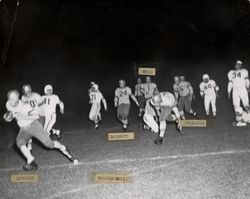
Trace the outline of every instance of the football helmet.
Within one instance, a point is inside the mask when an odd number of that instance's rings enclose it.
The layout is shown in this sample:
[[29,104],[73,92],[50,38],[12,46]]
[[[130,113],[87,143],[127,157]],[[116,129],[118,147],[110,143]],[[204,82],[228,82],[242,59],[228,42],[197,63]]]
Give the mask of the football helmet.
[[44,93],[47,95],[52,95],[53,93],[53,87],[52,86],[48,84],[48,86],[47,84],[44,88]]
[[32,93],[32,89],[30,85],[29,84],[25,84],[25,86],[24,84],[22,88],[24,95],[28,95]]

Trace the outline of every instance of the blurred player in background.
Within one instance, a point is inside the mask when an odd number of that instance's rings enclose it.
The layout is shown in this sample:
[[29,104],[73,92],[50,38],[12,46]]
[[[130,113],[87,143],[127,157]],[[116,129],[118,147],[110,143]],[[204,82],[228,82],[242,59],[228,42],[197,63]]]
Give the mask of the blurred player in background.
[[20,130],[17,136],[16,141],[17,146],[20,150],[28,162],[22,167],[26,171],[37,170],[38,166],[35,161],[35,159],[31,152],[26,145],[29,140],[33,137],[37,138],[42,144],[49,148],[53,149],[57,149],[61,151],[67,158],[75,164],[79,162],[67,151],[66,147],[57,141],[52,141],[49,136],[45,131],[41,123],[37,121],[39,114],[37,109],[31,107],[31,103],[25,103],[19,99],[19,92],[16,90],[10,90],[7,95],[8,101],[7,99],[6,105],[7,113],[4,114],[4,118],[6,122],[11,122],[15,118],[20,129]]
[[143,86],[141,78],[137,78],[137,84],[135,86],[135,91],[134,96],[136,97],[139,104],[139,111],[138,118],[141,118],[142,116],[142,114],[144,110],[145,104],[145,100],[144,96],[142,92],[142,88]]
[[[180,133],[182,133],[182,127],[180,121],[180,115],[174,95],[169,92],[162,92],[155,94],[151,99],[147,101],[145,109],[144,120],[145,123],[151,128],[153,132],[158,133],[159,131],[159,137],[153,141],[155,144],[160,145],[162,144],[164,136],[166,129],[166,121],[175,122],[177,123],[177,127]],[[159,126],[155,118],[159,116]]]
[[53,129],[53,127],[56,121],[56,106],[59,105],[61,114],[65,113],[64,112],[64,104],[59,98],[57,95],[53,94],[53,88],[51,85],[47,85],[44,87],[44,91],[45,95],[42,96],[44,106],[45,118],[45,123],[44,128],[46,132],[48,132],[49,135],[56,135],[60,140],[60,130]]
[[90,101],[89,102],[91,105],[91,107],[89,115],[89,119],[94,122],[96,130],[99,126],[98,121],[99,123],[99,118],[101,107],[101,103],[102,101],[105,111],[107,111],[107,104],[105,99],[102,94],[99,90],[99,86],[96,84],[94,84],[89,94]]
[[200,94],[201,96],[204,100],[204,104],[206,115],[208,118],[210,114],[210,106],[211,104],[213,116],[216,117],[216,99],[218,96],[219,87],[216,84],[214,80],[210,79],[209,75],[207,74],[205,74],[202,76],[203,82],[201,82],[199,86],[200,90]]
[[[32,108],[37,109],[37,110],[39,114],[39,119],[38,119],[41,124],[44,125],[45,119],[44,113],[43,100],[41,96],[37,93],[32,91],[32,89],[30,85],[28,84],[26,84],[22,86],[23,96],[22,94],[21,100],[26,103],[29,103]],[[31,151],[32,151],[32,139],[30,139],[27,144],[28,149]]]
[[228,91],[228,97],[230,100],[231,96],[231,92],[232,94],[233,105],[234,107],[235,113],[238,108],[241,107],[241,101],[243,105],[243,106],[247,112],[250,112],[249,101],[248,93],[249,89],[249,82],[248,71],[244,68],[242,67],[243,63],[239,60],[237,60],[235,66],[235,70],[230,70],[228,73],[228,81],[229,79],[227,91]]
[[125,80],[119,80],[119,89],[118,87],[115,91],[114,106],[117,107],[117,116],[118,120],[122,122],[124,131],[127,131],[128,119],[129,112],[130,108],[130,96],[139,108],[139,104],[136,98],[132,93],[131,89],[127,86]]
[[185,77],[183,76],[178,76],[174,77],[174,83],[173,88],[176,100],[178,101],[178,107],[180,111],[181,117],[183,119],[185,119],[184,108],[186,112],[194,116],[196,116],[196,112],[194,111],[193,110],[191,106],[193,98],[194,99],[195,99],[193,89],[189,82],[185,80]]
[[147,76],[145,79],[145,83],[142,84],[141,91],[143,93],[145,100],[148,100],[149,99],[153,96],[154,92],[158,90],[157,87],[157,85],[155,83],[151,82],[151,77]]

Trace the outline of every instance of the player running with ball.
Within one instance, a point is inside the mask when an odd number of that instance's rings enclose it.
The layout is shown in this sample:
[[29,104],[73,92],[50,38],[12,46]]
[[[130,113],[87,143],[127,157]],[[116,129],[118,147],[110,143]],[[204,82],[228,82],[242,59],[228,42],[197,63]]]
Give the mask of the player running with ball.
[[8,99],[6,103],[6,107],[8,112],[4,114],[4,118],[6,122],[10,122],[15,118],[20,129],[20,130],[16,138],[16,142],[17,146],[20,150],[28,162],[22,167],[26,171],[37,170],[38,166],[35,161],[35,158],[27,147],[26,145],[29,140],[33,137],[37,139],[45,146],[52,149],[57,149],[67,157],[71,161],[75,164],[79,162],[69,153],[64,145],[57,141],[52,141],[49,136],[45,131],[41,123],[36,120],[39,119],[39,114],[36,109],[34,109],[27,103],[25,103],[19,99],[19,92],[16,90],[12,90],[8,92],[7,97]]
[[130,87],[126,86],[126,84],[125,80],[119,80],[119,89],[118,87],[115,91],[114,106],[117,107],[117,116],[118,120],[122,122],[124,131],[127,131],[128,119],[129,112],[130,106],[130,96],[139,108],[139,104],[135,96],[133,95]]

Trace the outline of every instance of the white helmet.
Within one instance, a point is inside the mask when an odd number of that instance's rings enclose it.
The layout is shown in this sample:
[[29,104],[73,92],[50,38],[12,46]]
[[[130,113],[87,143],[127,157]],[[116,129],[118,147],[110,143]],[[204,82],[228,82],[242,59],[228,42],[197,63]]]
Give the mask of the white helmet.
[[237,59],[236,64],[241,65],[243,64],[242,61],[238,60]]
[[96,84],[93,84],[92,88],[97,91],[99,88],[100,87]]
[[207,74],[203,74],[202,79],[205,80],[209,79],[209,75]]
[[49,90],[53,91],[53,87],[52,86],[48,84],[48,86],[47,84],[44,88],[44,93],[47,94]]

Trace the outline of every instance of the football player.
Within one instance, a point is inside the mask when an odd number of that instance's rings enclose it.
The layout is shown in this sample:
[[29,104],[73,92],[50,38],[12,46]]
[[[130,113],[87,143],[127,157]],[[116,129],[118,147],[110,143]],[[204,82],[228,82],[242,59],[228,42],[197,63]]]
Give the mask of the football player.
[[230,100],[231,96],[231,94],[232,92],[232,96],[233,104],[235,112],[240,106],[241,101],[243,105],[243,106],[247,112],[250,112],[249,101],[248,93],[249,87],[249,80],[248,73],[247,69],[243,68],[243,63],[239,60],[237,60],[235,66],[235,70],[230,70],[228,74],[228,80],[229,80],[227,89],[228,93],[228,97]]
[[44,128],[46,132],[48,132],[49,135],[56,135],[60,140],[60,130],[54,129],[53,128],[54,125],[56,121],[56,106],[59,105],[61,114],[64,114],[64,104],[59,98],[57,95],[53,94],[53,88],[51,85],[47,85],[44,87],[44,91],[45,95],[42,96],[44,106],[45,118],[45,123]]
[[173,88],[175,97],[178,102],[178,107],[180,111],[181,117],[183,119],[185,119],[184,110],[184,108],[186,112],[194,116],[196,116],[196,112],[194,111],[193,110],[191,106],[192,101],[195,97],[194,96],[193,89],[189,82],[185,80],[185,77],[183,76],[179,76],[181,77],[176,76],[175,78],[174,76],[174,83]]
[[248,113],[241,108],[243,107],[238,107],[235,112],[236,112],[236,120],[237,121],[233,122],[233,126],[240,127],[246,126],[249,122],[250,124],[250,113]]
[[89,119],[95,123],[95,127],[97,130],[99,126],[98,121],[99,123],[99,119],[98,115],[100,115],[101,103],[102,101],[105,111],[107,111],[107,104],[105,99],[102,94],[99,90],[99,86],[96,84],[94,84],[89,94],[90,101],[91,107],[89,115]]
[[47,133],[45,133],[44,129],[41,123],[36,120],[40,117],[37,109],[32,108],[29,103],[25,103],[19,99],[19,92],[16,90],[12,90],[8,92],[6,105],[7,113],[4,114],[5,121],[10,122],[15,118],[20,129],[20,130],[17,136],[16,141],[17,146],[20,150],[28,162],[22,167],[26,171],[37,170],[38,166],[35,161],[35,159],[26,145],[28,141],[33,137],[37,138],[42,144],[49,148],[53,149],[57,149],[61,151],[67,158],[75,164],[79,162],[69,153],[64,145],[57,141],[52,141]]
[[202,76],[203,82],[201,82],[199,86],[200,90],[200,94],[201,96],[204,100],[204,104],[206,115],[208,118],[210,114],[210,103],[212,108],[213,117],[216,117],[216,99],[218,96],[219,87],[217,85],[214,80],[210,79],[209,75],[207,74],[205,74]]
[[125,80],[119,80],[119,89],[118,87],[115,91],[114,106],[117,107],[117,116],[118,120],[122,122],[124,131],[127,131],[128,119],[129,112],[130,106],[130,96],[139,108],[139,104],[135,96],[133,95],[131,90],[130,87],[126,86],[126,84]]
[[144,110],[145,104],[145,100],[144,96],[142,92],[142,87],[143,87],[141,78],[137,78],[137,84],[135,86],[135,91],[134,96],[136,97],[139,104],[139,113],[138,118],[141,118],[142,117],[142,113]]
[[146,82],[141,85],[141,92],[143,93],[145,100],[147,100],[151,98],[152,97],[154,92],[158,90],[157,87],[157,85],[155,83],[151,82],[151,77],[147,76],[145,79]]
[[[29,103],[32,108],[37,109],[38,109],[39,117],[39,121],[40,121],[42,125],[44,125],[45,119],[44,112],[43,101],[41,95],[37,93],[32,91],[32,89],[30,85],[28,84],[26,84],[22,86],[23,96],[22,94],[21,100],[26,103]],[[27,144],[27,146],[31,152],[32,150],[32,139],[30,139]]]
[[[174,121],[177,123],[177,127],[180,133],[182,133],[182,127],[180,121],[180,115],[174,95],[169,92],[162,92],[155,94],[151,99],[147,101],[145,109],[144,120],[144,121],[153,131],[153,132],[157,133],[160,131],[159,137],[153,141],[155,144],[160,145],[162,144],[166,128],[166,121]],[[159,116],[159,126],[155,118]]]

